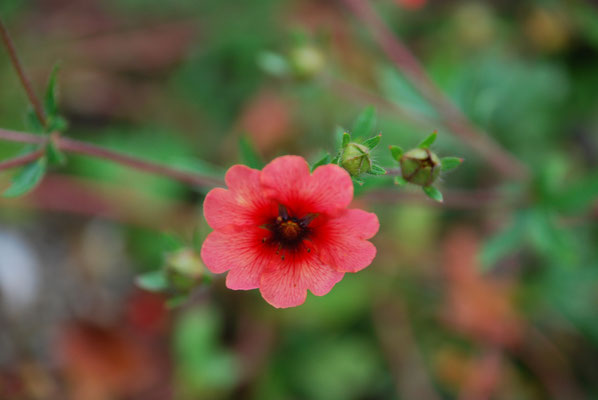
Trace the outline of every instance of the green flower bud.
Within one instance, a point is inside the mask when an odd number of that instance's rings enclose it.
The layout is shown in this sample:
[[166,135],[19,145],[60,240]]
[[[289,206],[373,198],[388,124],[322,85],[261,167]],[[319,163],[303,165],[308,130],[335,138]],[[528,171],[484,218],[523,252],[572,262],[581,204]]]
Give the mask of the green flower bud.
[[289,58],[291,64],[298,78],[307,79],[315,76],[325,67],[325,60],[320,50],[312,46],[305,45],[296,48],[291,51]]
[[369,148],[361,144],[352,142],[344,147],[341,162],[342,167],[349,172],[351,176],[356,177],[364,173],[366,173],[371,170],[372,164],[371,157]]
[[431,185],[436,180],[440,173],[441,169],[441,162],[437,155],[426,148],[417,148],[409,151],[402,155],[400,161],[402,177],[407,181],[414,184],[426,187]]
[[206,273],[206,269],[198,253],[192,249],[188,248],[184,248],[168,254],[166,258],[166,267],[171,271],[184,276],[195,279],[202,277]]

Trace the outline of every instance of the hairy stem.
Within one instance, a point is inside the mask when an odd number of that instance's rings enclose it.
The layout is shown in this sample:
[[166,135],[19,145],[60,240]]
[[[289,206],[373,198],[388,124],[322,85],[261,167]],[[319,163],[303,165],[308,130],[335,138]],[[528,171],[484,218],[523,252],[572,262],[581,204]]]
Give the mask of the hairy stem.
[[17,54],[15,46],[6,28],[1,19],[0,20],[0,36],[4,45],[6,48],[11,62],[17,73],[21,83],[25,91],[37,117],[43,127],[47,127],[47,118],[41,102],[33,89],[31,82],[26,73]]
[[[223,186],[224,182],[220,179],[215,178],[195,173],[179,170],[162,164],[156,163],[91,144],[58,136],[52,137],[57,148],[65,152],[79,154],[107,160],[143,171],[167,177],[192,186],[200,186],[204,187]],[[25,143],[39,144],[44,145],[50,140],[51,136],[43,136],[27,133],[8,130],[0,129],[0,140]]]
[[527,167],[493,140],[485,133],[477,129],[431,80],[418,60],[410,51],[406,45],[393,33],[385,22],[376,12],[368,0],[341,0],[361,22],[365,24],[378,44],[387,56],[412,84],[429,102],[438,112],[447,128],[471,147],[478,152],[498,171],[504,175],[516,179],[527,179],[529,175]]

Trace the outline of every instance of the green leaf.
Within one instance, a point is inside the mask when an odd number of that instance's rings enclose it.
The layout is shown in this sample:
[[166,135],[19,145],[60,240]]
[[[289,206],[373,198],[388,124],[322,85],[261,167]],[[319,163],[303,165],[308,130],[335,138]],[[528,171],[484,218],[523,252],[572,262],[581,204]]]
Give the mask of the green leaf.
[[378,135],[371,138],[370,138],[363,142],[363,145],[369,148],[370,150],[375,148],[379,143],[381,139],[381,134]]
[[430,198],[438,202],[443,202],[443,196],[441,192],[436,188],[432,186],[427,186],[422,188],[425,194]]
[[4,191],[2,197],[17,197],[25,194],[34,189],[39,183],[45,174],[47,161],[45,157],[43,157],[23,167],[12,179],[12,183],[10,187]]
[[239,146],[241,162],[251,168],[259,169],[263,168],[264,164],[251,142],[247,136],[242,136],[239,140]]
[[390,145],[389,148],[392,156],[396,161],[400,162],[400,160],[404,152],[404,151],[401,147],[394,145]]
[[283,77],[289,74],[290,70],[290,67],[285,57],[277,53],[267,51],[260,54],[257,61],[259,67],[265,72],[278,77]]
[[453,157],[445,157],[441,159],[441,170],[445,172],[450,171],[456,168],[463,162],[463,158]]
[[323,157],[313,164],[311,168],[311,171],[314,171],[318,166],[329,164],[331,161],[331,157],[329,153],[326,153]]
[[54,115],[56,116],[49,116],[48,119],[48,126],[46,131],[49,133],[56,132],[63,132],[68,126],[68,121],[62,117],[58,115]]
[[352,134],[356,137],[365,137],[370,135],[374,128],[376,123],[376,112],[374,106],[370,106],[365,108],[357,118],[353,126]]
[[403,186],[407,184],[408,182],[401,176],[396,176],[394,179],[394,184],[398,185],[399,186]]
[[33,108],[29,106],[26,112],[25,117],[25,127],[28,132],[36,133],[40,134],[45,133],[45,129],[39,120]]
[[335,126],[334,138],[334,142],[335,148],[342,148],[343,140],[344,135],[346,131],[343,127],[339,126]]
[[384,175],[386,174],[386,170],[380,166],[379,165],[373,164],[371,168],[368,172],[369,174],[374,175]]
[[150,272],[143,274],[137,276],[135,282],[139,287],[148,291],[157,292],[165,291],[169,287],[169,283],[166,275],[164,270],[160,269],[160,270]]
[[56,63],[50,75],[48,82],[44,99],[44,105],[46,113],[49,118],[54,117],[58,115],[57,96],[56,94],[57,90],[57,79],[58,73],[60,69],[60,64]]
[[423,140],[417,147],[420,148],[429,148],[435,141],[437,137],[437,131],[434,131],[434,132]]
[[352,178],[353,182],[359,185],[359,186],[363,186],[365,182],[363,180],[353,177]]
[[177,308],[185,304],[188,300],[188,295],[184,294],[180,294],[182,295],[177,295],[170,298],[165,302],[165,306],[169,309]]
[[50,165],[64,165],[66,162],[66,157],[63,152],[58,149],[55,144],[51,139],[46,146],[46,154],[48,161]]
[[344,131],[342,138],[342,148],[346,147],[351,141],[351,136],[349,133],[345,132]]

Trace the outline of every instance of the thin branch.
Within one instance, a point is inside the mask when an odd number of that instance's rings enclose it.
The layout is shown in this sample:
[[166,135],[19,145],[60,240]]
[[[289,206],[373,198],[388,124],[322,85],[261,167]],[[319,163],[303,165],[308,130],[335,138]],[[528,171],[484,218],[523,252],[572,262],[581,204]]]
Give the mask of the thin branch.
[[6,48],[12,64],[18,75],[21,83],[27,95],[29,100],[33,107],[35,113],[42,126],[47,127],[47,120],[45,112],[39,99],[35,93],[30,80],[27,75],[17,54],[15,46],[6,28],[1,19],[0,20],[0,36],[4,45]]
[[22,166],[27,164],[38,159],[43,156],[45,150],[41,149],[36,151],[20,156],[0,162],[0,171],[6,170]]
[[420,63],[403,42],[393,33],[385,22],[375,11],[368,0],[341,0],[353,13],[358,19],[366,25],[385,54],[406,77],[437,110],[445,124],[453,133],[478,152],[497,170],[506,176],[517,179],[527,179],[529,175],[527,167],[490,138],[486,133],[479,131],[430,79]]
[[[146,172],[164,176],[192,186],[200,186],[204,187],[223,186],[224,182],[220,179],[195,173],[180,170],[161,164],[149,161],[88,143],[56,136],[53,139],[57,148],[65,152],[86,155],[97,158],[111,161]],[[44,145],[48,142],[49,137],[27,133],[0,129],[0,140]]]

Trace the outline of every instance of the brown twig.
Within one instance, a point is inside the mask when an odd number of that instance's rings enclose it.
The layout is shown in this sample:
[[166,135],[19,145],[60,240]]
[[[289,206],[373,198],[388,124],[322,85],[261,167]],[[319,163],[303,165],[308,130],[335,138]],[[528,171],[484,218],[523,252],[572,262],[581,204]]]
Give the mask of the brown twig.
[[1,171],[18,167],[25,165],[40,158],[44,154],[44,150],[42,149],[20,156],[0,162],[0,171]]
[[[56,136],[54,140],[56,147],[65,152],[73,153],[91,156],[97,158],[108,160],[130,167],[150,173],[165,176],[192,186],[212,187],[213,186],[223,186],[224,182],[220,179],[180,170],[115,151],[91,144],[75,140]],[[38,144],[44,145],[48,142],[49,137],[27,133],[0,129],[0,140],[6,140],[16,142]]]
[[6,48],[12,64],[18,75],[21,83],[25,91],[37,117],[43,127],[47,127],[47,120],[45,112],[42,105],[33,88],[31,82],[26,73],[17,54],[15,46],[6,28],[1,19],[0,20],[0,36]]
[[486,133],[479,131],[430,79],[420,63],[401,40],[395,36],[388,26],[372,7],[368,0],[341,0],[358,19],[366,25],[385,54],[406,77],[436,109],[448,129],[479,153],[498,171],[504,175],[516,179],[528,179],[529,172],[526,166],[492,140]]

